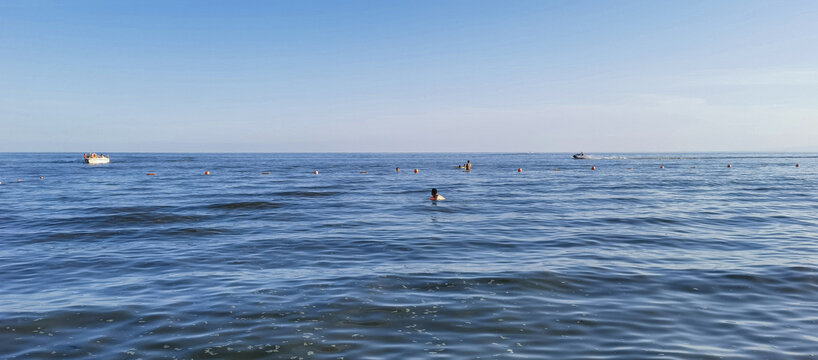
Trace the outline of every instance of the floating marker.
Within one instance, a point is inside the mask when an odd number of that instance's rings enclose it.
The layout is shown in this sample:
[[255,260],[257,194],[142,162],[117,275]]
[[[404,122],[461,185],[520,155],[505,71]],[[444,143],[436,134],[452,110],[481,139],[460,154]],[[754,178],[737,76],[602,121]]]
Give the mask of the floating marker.
[[523,171],[522,168],[518,168],[517,171],[518,172],[522,172]]
[[665,168],[662,164],[662,166],[660,166],[660,169],[664,169]]
[[368,174],[368,171],[362,171],[359,173],[364,174]]
[[147,173],[148,176],[156,176],[156,173]]
[[210,175],[211,174],[210,171],[205,171],[204,175]]
[[596,170],[596,168],[597,167],[593,166],[592,165],[591,170]]
[[260,174],[264,175],[268,175],[271,173],[269,172],[263,172]]
[[795,167],[800,167],[800,164],[795,164]]
[[731,168],[732,166],[733,165],[729,164],[728,163],[727,168]]
[[314,174],[316,174],[316,175],[320,173],[316,170],[315,172],[314,170]]
[[414,173],[419,173],[419,171],[416,167],[416,169],[414,169]]

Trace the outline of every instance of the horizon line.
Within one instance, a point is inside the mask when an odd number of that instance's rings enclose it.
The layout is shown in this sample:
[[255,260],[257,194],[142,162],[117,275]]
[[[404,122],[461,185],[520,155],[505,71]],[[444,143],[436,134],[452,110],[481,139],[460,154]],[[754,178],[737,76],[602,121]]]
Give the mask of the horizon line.
[[[560,151],[555,152],[553,151],[223,151],[219,152],[197,151],[114,151],[112,152],[98,152],[101,154],[178,154],[417,154],[421,153],[426,154],[576,154],[576,152]],[[587,154],[684,154],[711,153],[789,153],[793,154],[802,153],[818,153],[818,150],[806,151],[778,150],[772,150],[760,151],[754,150],[700,151],[597,151],[587,152]],[[62,151],[0,151],[0,154],[67,154],[71,153],[84,154],[90,152]]]

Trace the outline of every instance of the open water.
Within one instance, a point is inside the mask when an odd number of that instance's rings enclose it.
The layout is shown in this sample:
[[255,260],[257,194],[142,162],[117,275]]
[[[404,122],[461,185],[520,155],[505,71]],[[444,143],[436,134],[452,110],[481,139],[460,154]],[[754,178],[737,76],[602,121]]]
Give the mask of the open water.
[[[818,357],[818,154],[597,154],[593,160],[572,160],[569,154],[114,154],[110,165],[84,165],[79,154],[6,154],[0,154],[0,353],[3,359],[425,359],[429,358],[630,359],[812,359]],[[448,199],[437,203],[428,200],[432,186]],[[470,174],[454,168],[468,159],[475,165]]]

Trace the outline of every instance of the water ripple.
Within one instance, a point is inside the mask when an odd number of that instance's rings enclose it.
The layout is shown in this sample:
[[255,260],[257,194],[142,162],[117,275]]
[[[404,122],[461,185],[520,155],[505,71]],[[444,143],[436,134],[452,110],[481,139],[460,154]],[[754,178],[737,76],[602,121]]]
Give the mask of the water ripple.
[[[180,358],[293,359],[458,358],[663,359],[803,359],[818,357],[818,255],[817,156],[810,154],[601,154],[594,160],[596,171],[564,154],[117,154],[109,166],[89,167],[68,154],[0,154],[4,163],[0,223],[0,357],[12,359],[167,359]],[[469,174],[453,168],[467,158],[476,166]],[[429,202],[429,189],[436,187],[448,200]]]

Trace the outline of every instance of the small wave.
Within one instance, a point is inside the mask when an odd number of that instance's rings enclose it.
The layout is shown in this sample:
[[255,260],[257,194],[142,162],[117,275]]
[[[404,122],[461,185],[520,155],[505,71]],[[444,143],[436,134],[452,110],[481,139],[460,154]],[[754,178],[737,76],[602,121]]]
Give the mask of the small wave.
[[127,238],[128,231],[122,230],[107,231],[99,230],[78,230],[76,231],[61,231],[57,232],[51,231],[42,233],[32,238],[31,242],[68,241],[101,241],[111,239],[117,239],[121,240]]
[[325,197],[337,195],[342,193],[338,192],[326,191],[327,192],[319,191],[286,191],[282,192],[277,192],[273,195],[283,196],[304,197]]
[[282,203],[276,203],[264,201],[252,201],[248,202],[236,202],[215,204],[211,204],[206,207],[213,209],[225,209],[229,210],[242,209],[273,209],[282,207],[285,205]]
[[612,224],[642,225],[663,225],[676,224],[681,222],[676,219],[665,217],[646,216],[644,217],[609,217],[600,219],[601,222]]
[[194,222],[202,220],[202,218],[198,216],[161,213],[132,213],[134,214],[116,215],[110,217],[109,221],[119,224],[138,223],[158,223],[160,224],[165,223],[188,222]]
[[166,210],[172,208],[171,206],[155,206],[130,206],[108,207],[99,207],[89,208],[88,210],[104,214],[107,213],[121,214],[134,213],[139,213],[159,211]]
[[419,190],[408,190],[388,191],[384,191],[383,193],[385,194],[392,195],[409,194],[428,193],[428,189],[423,188],[425,189]]
[[195,158],[191,157],[185,157],[183,158],[178,159],[174,159],[164,160],[167,162],[191,162],[195,161]]
[[[101,215],[90,215],[63,217],[56,219],[53,218],[41,220],[41,224],[47,224],[48,228],[58,229],[69,228],[91,228],[99,231],[104,228],[116,228],[121,230],[123,226],[130,225],[149,225],[192,222],[197,222],[206,219],[203,216],[149,211],[150,212],[138,212],[120,213]],[[70,237],[78,235],[83,236],[85,231],[76,232],[71,231],[62,235]]]
[[216,235],[220,235],[225,234],[231,232],[227,229],[215,228],[179,228],[177,229],[172,229],[164,231],[165,234],[170,235],[177,235],[181,236],[188,235],[203,236]]

